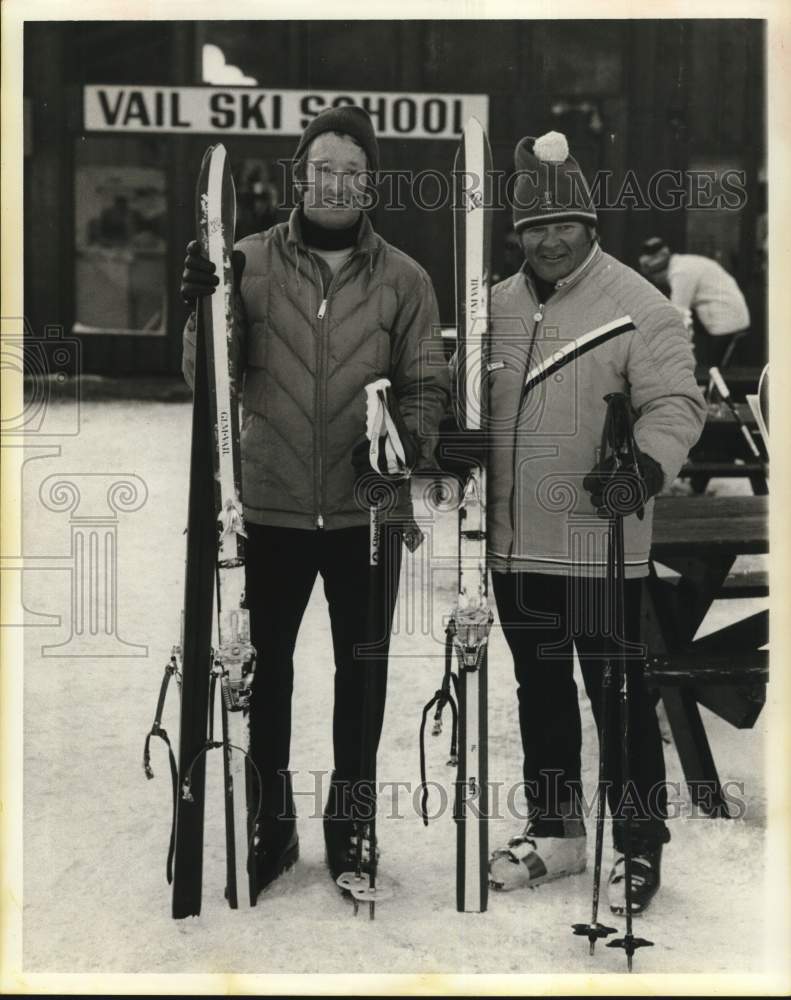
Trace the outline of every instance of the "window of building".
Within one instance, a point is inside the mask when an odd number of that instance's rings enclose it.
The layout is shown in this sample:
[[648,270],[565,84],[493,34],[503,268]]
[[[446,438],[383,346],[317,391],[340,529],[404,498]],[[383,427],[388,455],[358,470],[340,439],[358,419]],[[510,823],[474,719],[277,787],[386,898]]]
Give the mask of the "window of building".
[[166,242],[167,203],[166,175],[159,141],[148,137],[81,138],[76,142],[74,198],[75,286],[75,334],[110,333],[165,336],[167,315]]

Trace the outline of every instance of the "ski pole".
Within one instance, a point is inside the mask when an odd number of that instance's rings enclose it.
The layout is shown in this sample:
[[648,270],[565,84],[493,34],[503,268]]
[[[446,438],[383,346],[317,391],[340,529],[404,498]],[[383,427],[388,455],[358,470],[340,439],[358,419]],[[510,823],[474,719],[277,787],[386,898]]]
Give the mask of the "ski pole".
[[[600,697],[599,754],[597,790],[596,832],[591,921],[587,923],[577,923],[572,925],[573,934],[588,937],[589,943],[589,955],[594,955],[596,941],[614,933],[616,929],[598,922],[606,797],[606,764],[610,750],[609,743],[608,722],[612,685],[613,660],[617,638],[615,606],[616,594],[615,527],[612,517],[608,525],[608,535],[604,621],[609,649],[603,664]],[[601,447],[597,451],[597,461],[608,454],[612,415],[609,408],[603,430]]]
[[[611,572],[612,585],[609,589],[613,630],[610,640],[614,645],[618,679],[620,727],[621,797],[622,808],[630,781],[630,718],[631,686],[623,645],[625,641],[624,558],[623,497],[614,495],[612,499],[609,532],[608,568]],[[635,487],[642,492],[642,483],[639,477],[628,398],[623,393],[612,393],[605,397],[608,407],[605,425],[608,445],[614,458],[614,471],[628,472],[636,476]],[[654,945],[651,941],[633,936],[632,929],[632,870],[631,811],[626,809],[622,820],[623,828],[626,928],[624,937],[607,942],[607,947],[623,948],[626,954],[628,971],[632,972],[633,956],[638,948]]]
[[[366,385],[366,435],[369,441],[368,456],[372,471],[378,475],[368,483],[369,533],[369,594],[366,633],[367,646],[370,652],[385,639],[389,580],[384,515],[395,499],[395,481],[408,479],[411,471],[401,430],[401,424],[396,402],[390,391],[391,383],[386,379],[380,379]],[[375,902],[387,895],[377,883],[376,804],[376,741],[374,720],[379,711],[381,665],[375,656],[374,662],[366,667],[363,684],[363,715],[361,741],[361,777],[370,783],[370,816],[358,822],[355,871],[342,873],[337,879],[337,884],[352,894],[356,916],[359,902],[369,902],[369,919],[375,919]],[[363,854],[365,840],[368,844],[368,885],[364,885]]]
[[747,445],[751,453],[756,459],[761,460],[762,456],[749,430],[743,420],[731,397],[729,389],[718,368],[713,366],[709,371],[710,376],[720,395],[732,414]]
[[[577,923],[572,925],[573,933],[580,936],[587,936],[589,941],[589,955],[594,955],[596,941],[613,933],[616,929],[598,922],[606,799],[606,761],[609,750],[608,739],[608,721],[612,684],[612,660],[609,655],[604,661],[600,697],[600,713],[599,754],[595,853],[592,895],[592,911],[590,923]],[[613,536],[611,523],[609,535],[607,579],[609,595],[612,595],[614,581],[613,552],[612,542]],[[609,598],[608,607],[612,608],[612,602]]]
[[[632,894],[632,868],[631,813],[627,808],[623,821],[623,831],[626,927],[624,936],[608,942],[606,946],[624,949],[627,959],[628,972],[633,970],[633,956],[638,948],[652,946],[653,942],[633,935]],[[619,705],[621,724],[621,745],[622,805],[630,780],[630,704],[631,684],[625,658],[618,655]],[[615,558],[618,584],[616,592],[616,620],[622,628],[624,621],[623,586],[623,520],[619,515],[615,520]]]

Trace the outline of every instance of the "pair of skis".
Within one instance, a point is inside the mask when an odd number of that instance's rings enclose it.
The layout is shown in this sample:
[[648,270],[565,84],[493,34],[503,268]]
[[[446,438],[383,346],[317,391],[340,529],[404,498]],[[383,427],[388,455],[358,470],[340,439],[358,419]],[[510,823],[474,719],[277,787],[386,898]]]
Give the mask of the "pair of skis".
[[[220,282],[214,294],[200,299],[196,311],[196,337],[184,602],[181,643],[174,646],[160,693],[155,720],[144,751],[144,768],[150,778],[149,738],[155,734],[168,743],[174,787],[173,822],[168,860],[168,881],[172,883],[172,916],[177,919],[201,913],[206,753],[214,748],[222,751],[225,812],[226,898],[232,908],[239,906],[240,885],[247,884],[250,905],[255,905],[256,891],[253,845],[262,786],[249,754],[248,710],[256,658],[250,638],[249,613],[245,606],[245,534],[240,490],[239,389],[232,361],[233,293],[232,257],[235,225],[235,193],[226,151],[221,144],[206,149],[196,188],[196,222],[203,253],[214,263]],[[181,690],[179,749],[177,767],[161,720],[167,683],[174,674]],[[215,739],[215,698],[219,687],[221,739]],[[213,646],[214,609],[216,613],[216,642]]]
[[[465,479],[458,508],[458,550],[457,601],[446,627],[445,671],[442,684],[423,711],[420,733],[423,820],[427,824],[424,735],[428,713],[435,706],[433,736],[441,733],[443,708],[449,706],[454,717],[449,765],[458,767],[455,784],[454,817],[457,829],[456,902],[458,912],[486,912],[488,899],[488,835],[487,670],[488,642],[493,616],[488,599],[487,524],[486,520],[487,482],[485,458],[480,456]],[[454,162],[454,233],[457,325],[457,424],[466,442],[477,439],[475,454],[484,457],[486,432],[491,232],[491,150],[485,133],[478,119],[468,119]],[[455,653],[457,672],[451,670]]]

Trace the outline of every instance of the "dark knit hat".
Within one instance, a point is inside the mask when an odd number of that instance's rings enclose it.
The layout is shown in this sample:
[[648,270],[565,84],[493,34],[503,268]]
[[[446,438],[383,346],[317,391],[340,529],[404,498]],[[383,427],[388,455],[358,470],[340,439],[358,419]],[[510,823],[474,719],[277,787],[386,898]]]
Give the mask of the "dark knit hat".
[[363,149],[367,158],[369,171],[374,174],[379,170],[379,157],[377,141],[370,116],[362,107],[349,105],[322,110],[307,126],[301,137],[293,161],[298,162],[305,154],[311,141],[322,133],[331,132],[346,134],[355,140]]
[[667,248],[667,244],[665,240],[658,236],[653,236],[644,240],[641,246],[641,253],[651,255],[655,254],[660,251]]
[[513,208],[514,229],[518,232],[529,226],[569,220],[593,225],[597,224],[597,214],[587,182],[577,162],[570,154],[566,137],[559,132],[550,132],[538,138],[524,137],[517,145],[514,158],[517,175],[514,191]]
[[639,265],[643,274],[648,277],[663,273],[667,270],[671,254],[666,241],[662,237],[654,236],[643,241],[640,252]]

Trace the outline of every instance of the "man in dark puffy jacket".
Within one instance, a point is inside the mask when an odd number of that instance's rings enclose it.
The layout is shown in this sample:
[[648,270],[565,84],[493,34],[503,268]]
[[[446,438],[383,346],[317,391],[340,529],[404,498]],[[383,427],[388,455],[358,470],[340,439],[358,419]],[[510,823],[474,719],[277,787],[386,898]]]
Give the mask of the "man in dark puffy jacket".
[[[562,135],[553,132],[538,139],[524,138],[517,147],[513,221],[526,255],[521,271],[494,287],[491,300],[489,491],[488,527],[493,588],[503,630],[514,659],[523,750],[523,776],[529,811],[527,826],[491,856],[491,883],[502,890],[531,887],[584,869],[586,844],[580,797],[581,720],[573,671],[573,645],[577,652],[585,686],[598,722],[603,661],[610,649],[603,610],[606,606],[607,521],[603,498],[612,467],[597,462],[608,393],[626,393],[636,415],[634,433],[645,490],[643,519],[635,511],[624,518],[626,639],[639,640],[641,577],[648,573],[654,495],[675,476],[703,427],[706,409],[695,379],[692,352],[678,311],[642,277],[599,248],[596,215],[588,186]],[[638,806],[633,831],[632,895],[635,913],[646,908],[659,885],[662,846],[667,840],[665,775],[660,734],[639,661],[628,660],[633,694],[630,759]],[[624,909],[623,808],[620,799],[617,726],[606,761],[617,860],[609,880],[610,904],[615,913]],[[609,331],[598,343],[524,396],[527,374],[595,331]]]
[[[352,815],[355,784],[360,782],[363,676],[369,661],[355,656],[355,647],[364,643],[368,594],[368,510],[354,486],[367,461],[364,386],[381,377],[389,378],[419,461],[433,456],[437,426],[448,399],[435,295],[428,275],[415,261],[376,235],[364,210],[378,166],[378,147],[370,117],[359,107],[346,106],[320,112],[305,129],[295,153],[294,175],[302,198],[287,222],[239,241],[234,254],[236,289],[233,358],[244,380],[242,438],[243,496],[247,530],[247,599],[258,660],[250,711],[251,753],[263,777],[263,813],[256,843],[257,884],[260,890],[298,857],[298,843],[289,768],[293,653],[300,623],[318,573],[322,576],[330,613],[335,665],[333,729],[334,770],[325,809],[325,838],[329,869],[334,878],[347,868],[356,833]],[[189,244],[181,290],[187,302],[213,291],[218,279],[196,243]],[[389,637],[400,566],[400,547],[396,545],[389,567],[386,618]],[[183,369],[190,383],[194,366],[194,323],[186,324]],[[375,708],[374,737],[378,745],[384,710],[384,696]],[[409,508],[408,487],[402,484],[398,520],[402,524]],[[386,672],[387,639],[380,648]]]

